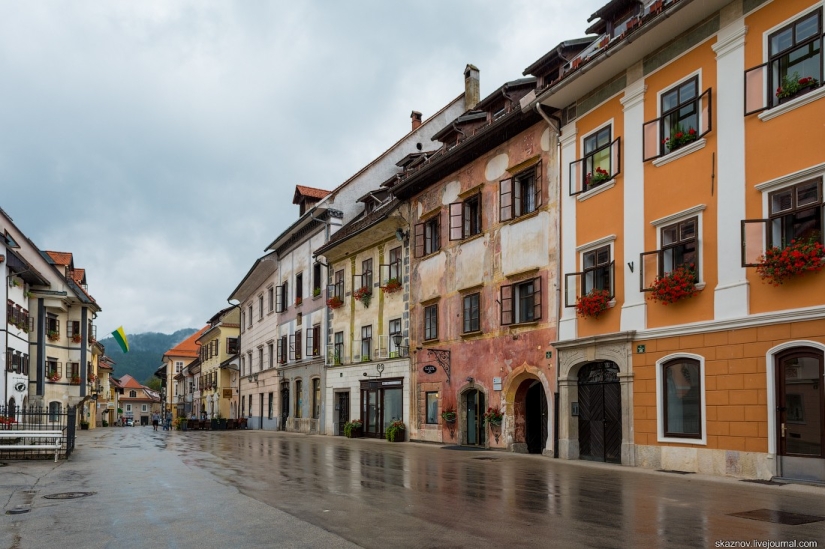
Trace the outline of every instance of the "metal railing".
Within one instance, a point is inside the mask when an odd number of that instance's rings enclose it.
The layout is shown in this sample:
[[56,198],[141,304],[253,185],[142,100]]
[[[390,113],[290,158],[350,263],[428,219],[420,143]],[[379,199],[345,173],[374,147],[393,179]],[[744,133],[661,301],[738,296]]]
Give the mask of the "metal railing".
[[[67,459],[71,454],[75,445],[77,413],[76,407],[71,406],[65,409],[51,409],[39,407],[0,406],[0,430],[5,432],[12,431],[62,431],[62,448],[59,455]],[[0,449],[0,459],[52,459],[55,451],[44,446],[44,450],[30,449],[22,450],[12,449]]]

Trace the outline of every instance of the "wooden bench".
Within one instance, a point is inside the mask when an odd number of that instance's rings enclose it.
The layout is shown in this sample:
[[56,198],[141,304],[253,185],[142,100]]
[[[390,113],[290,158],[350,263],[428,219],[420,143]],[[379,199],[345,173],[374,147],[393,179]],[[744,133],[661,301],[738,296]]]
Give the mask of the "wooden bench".
[[[63,432],[60,430],[0,430],[0,451],[5,450],[55,450],[55,463],[58,460],[59,452],[62,447]],[[14,439],[22,439],[18,442],[14,442]],[[39,444],[34,441],[41,441]]]

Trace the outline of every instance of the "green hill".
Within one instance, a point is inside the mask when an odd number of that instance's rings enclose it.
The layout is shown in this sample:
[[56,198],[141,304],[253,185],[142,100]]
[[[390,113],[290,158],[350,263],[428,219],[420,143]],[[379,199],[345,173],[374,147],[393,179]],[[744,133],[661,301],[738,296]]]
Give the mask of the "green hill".
[[163,354],[196,331],[198,329],[189,328],[179,330],[171,334],[165,334],[153,332],[134,334],[127,334],[130,349],[128,354],[124,354],[115,340],[111,336],[99,341],[105,346],[105,354],[115,362],[114,376],[119,377],[125,374],[129,374],[143,384],[153,377],[154,372],[161,366]]

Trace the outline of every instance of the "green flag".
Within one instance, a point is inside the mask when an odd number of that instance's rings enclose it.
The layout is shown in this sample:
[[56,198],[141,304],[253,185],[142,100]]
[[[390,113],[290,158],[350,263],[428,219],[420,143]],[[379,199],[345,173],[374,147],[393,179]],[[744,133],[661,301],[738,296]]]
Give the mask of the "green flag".
[[128,353],[129,349],[128,339],[122,326],[116,330],[112,332],[112,335],[121,348],[124,353]]

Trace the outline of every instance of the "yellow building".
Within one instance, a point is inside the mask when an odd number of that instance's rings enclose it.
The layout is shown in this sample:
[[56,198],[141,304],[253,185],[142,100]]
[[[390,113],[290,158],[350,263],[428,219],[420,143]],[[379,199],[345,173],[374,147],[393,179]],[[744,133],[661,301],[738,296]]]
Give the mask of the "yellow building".
[[207,327],[195,341],[200,347],[199,355],[201,364],[198,384],[200,391],[200,410],[210,418],[238,418],[237,399],[237,392],[239,384],[238,353],[238,345],[240,313],[237,307],[229,307],[214,315],[209,321]]

